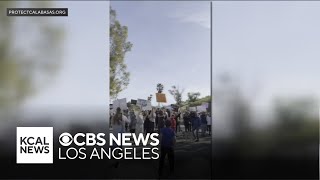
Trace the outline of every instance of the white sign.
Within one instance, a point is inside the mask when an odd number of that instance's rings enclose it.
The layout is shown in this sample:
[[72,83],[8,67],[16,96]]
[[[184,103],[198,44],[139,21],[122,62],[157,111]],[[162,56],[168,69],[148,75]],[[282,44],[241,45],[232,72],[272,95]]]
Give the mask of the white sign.
[[149,101],[148,101],[146,106],[142,107],[142,110],[152,110],[151,102]]
[[148,101],[143,99],[138,99],[137,102],[137,104],[143,107],[144,107],[148,105]]
[[118,107],[122,110],[127,110],[128,109],[127,104],[126,98],[122,98],[124,99],[118,99],[114,101],[113,102],[113,106],[112,106],[114,110],[118,108]]
[[189,107],[189,111],[194,111],[195,112],[196,111],[196,107]]

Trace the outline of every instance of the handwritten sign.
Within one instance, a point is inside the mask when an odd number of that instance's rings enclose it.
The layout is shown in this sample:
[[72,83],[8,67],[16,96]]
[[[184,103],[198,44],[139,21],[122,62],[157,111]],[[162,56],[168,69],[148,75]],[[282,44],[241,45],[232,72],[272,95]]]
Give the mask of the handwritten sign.
[[166,103],[167,102],[166,99],[166,95],[162,93],[156,93],[156,101],[160,103]]

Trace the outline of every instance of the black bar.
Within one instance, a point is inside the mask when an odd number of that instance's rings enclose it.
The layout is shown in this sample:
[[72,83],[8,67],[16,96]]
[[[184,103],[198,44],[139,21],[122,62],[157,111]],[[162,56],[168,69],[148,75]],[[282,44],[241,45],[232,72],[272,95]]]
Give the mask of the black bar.
[[68,8],[7,8],[7,16],[68,16]]

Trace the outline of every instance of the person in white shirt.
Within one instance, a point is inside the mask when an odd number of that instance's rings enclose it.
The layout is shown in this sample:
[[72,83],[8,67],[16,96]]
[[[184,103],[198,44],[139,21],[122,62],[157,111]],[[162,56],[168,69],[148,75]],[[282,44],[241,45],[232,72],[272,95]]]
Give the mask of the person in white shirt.
[[210,136],[211,134],[211,130],[212,118],[210,113],[208,113],[207,116],[207,129],[209,133]]
[[169,115],[167,111],[164,111],[165,115],[165,120],[168,120],[169,119]]

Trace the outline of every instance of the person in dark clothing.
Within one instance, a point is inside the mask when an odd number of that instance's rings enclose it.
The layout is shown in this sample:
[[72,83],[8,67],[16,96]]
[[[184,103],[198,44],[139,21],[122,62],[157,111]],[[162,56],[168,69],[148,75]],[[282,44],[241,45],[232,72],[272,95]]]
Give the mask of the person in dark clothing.
[[186,132],[190,132],[191,131],[190,124],[190,118],[188,113],[185,113],[183,117],[183,118],[185,129]]
[[201,121],[201,136],[204,137],[207,129],[207,118],[206,113],[202,112],[204,113],[201,113],[200,117]]
[[166,118],[163,112],[164,111],[159,111],[158,120],[158,129],[159,135],[161,133],[161,129],[165,127],[165,119],[166,121],[165,117]]
[[135,133],[136,128],[137,120],[135,113],[132,109],[129,114],[130,121],[129,125],[130,133]]
[[167,119],[168,118],[172,117],[171,116],[170,110],[168,108],[166,111],[168,115]]
[[159,107],[156,111],[155,124],[155,128],[158,128],[158,123],[159,119],[158,121],[160,111]]
[[146,134],[151,133],[151,129],[150,125],[151,127],[151,122],[149,114],[147,113],[149,113],[147,110],[144,122],[145,133],[148,133]]
[[181,132],[180,122],[181,116],[181,112],[178,112],[176,116],[177,123],[176,121],[177,130],[175,131],[180,132]]
[[195,142],[198,142],[199,141],[199,137],[198,135],[199,129],[201,125],[201,121],[197,114],[194,111],[191,115],[192,130],[194,139],[195,139]]
[[164,164],[164,160],[168,154],[168,158],[170,167],[170,173],[172,174],[174,171],[174,147],[176,140],[174,131],[171,127],[171,123],[170,120],[166,120],[165,125],[167,127],[165,127],[161,129],[160,142],[161,148],[160,153],[159,170],[158,172],[160,177],[162,174]]

